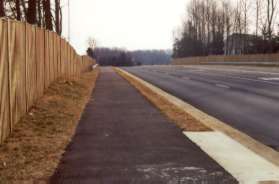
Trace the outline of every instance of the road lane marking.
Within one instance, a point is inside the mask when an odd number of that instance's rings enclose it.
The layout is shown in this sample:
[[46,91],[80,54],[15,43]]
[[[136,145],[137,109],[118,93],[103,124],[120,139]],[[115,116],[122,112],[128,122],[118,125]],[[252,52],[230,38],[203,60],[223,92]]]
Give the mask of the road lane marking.
[[216,86],[222,88],[226,89],[230,89],[230,86],[229,86],[222,84],[215,84]]
[[[231,69],[232,70],[227,69],[221,70],[223,69],[216,69],[204,68],[205,72],[206,70],[209,71],[229,71],[237,73],[248,73],[261,74],[278,75],[279,75],[279,73],[266,72],[256,71],[243,70],[239,70]],[[220,76],[230,78],[232,78],[246,80],[257,82],[261,82],[275,85],[278,85],[278,83],[271,82],[266,80],[253,79],[244,77],[228,76],[220,74],[217,74],[212,76]],[[183,68],[189,69],[190,68],[194,68],[192,67],[183,66]],[[207,74],[212,75],[212,73],[207,73],[205,74],[209,75]],[[190,70],[190,72],[194,71],[195,70]],[[273,77],[275,78],[279,78],[279,77]]]
[[275,85],[279,85],[278,83],[276,83],[269,81],[262,80],[256,79],[252,79],[243,77],[229,76],[218,74],[214,74],[214,75],[211,73],[206,73],[204,74],[209,75],[215,77],[222,77],[234,79],[246,80],[256,82],[265,83]]
[[259,79],[267,81],[279,81],[279,77],[262,77],[264,78],[259,78]]
[[[212,73],[205,73],[205,75],[209,75],[213,76],[218,77],[218,76],[227,78],[236,79],[251,81],[256,82],[264,83],[274,85],[279,85],[278,83],[272,82],[272,80],[266,80],[254,79],[243,77],[232,76],[228,76],[220,74],[216,74],[212,75]],[[186,71],[191,73],[191,72],[195,74],[195,72],[199,73],[201,71],[199,70],[186,70]],[[167,72],[163,71],[165,72],[159,72],[163,74],[171,75],[171,73]],[[207,69],[207,71],[214,71],[214,69]],[[279,75],[279,73],[276,74]],[[216,70],[219,71],[221,70]],[[205,71],[204,69],[203,71]],[[228,71],[230,71],[229,69]],[[270,74],[272,74],[271,72]]]
[[239,77],[227,76],[228,78],[232,78],[245,80],[257,82],[265,83],[274,85],[278,85],[278,83],[277,83],[266,81],[254,79],[245,78],[243,77]]
[[256,184],[262,181],[279,181],[279,167],[266,160],[239,143],[226,135],[220,132],[214,131],[216,132],[183,132],[189,139],[195,143],[204,151],[211,157],[216,161],[226,170],[242,184]]
[[[275,75],[279,75],[279,72],[267,72],[263,71],[249,70],[237,69],[233,69],[219,68],[221,69],[216,68],[212,69],[212,68],[201,67],[205,70],[222,71],[229,71],[241,73],[251,73],[266,74]],[[182,66],[185,68],[192,68],[196,69],[197,67]]]

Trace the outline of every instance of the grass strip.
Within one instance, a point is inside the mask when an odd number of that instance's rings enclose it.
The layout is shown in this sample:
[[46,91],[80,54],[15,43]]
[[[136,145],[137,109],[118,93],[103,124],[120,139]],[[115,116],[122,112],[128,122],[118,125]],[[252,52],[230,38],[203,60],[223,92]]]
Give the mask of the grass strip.
[[20,122],[16,125],[12,134],[0,147],[0,184],[27,183],[47,183],[50,176],[52,176],[57,167],[66,147],[74,134],[84,108],[90,97],[99,73],[99,69],[94,70],[94,71],[82,74],[79,79],[75,78],[68,80],[61,79],[51,84],[41,99],[35,104],[27,115],[22,118]]

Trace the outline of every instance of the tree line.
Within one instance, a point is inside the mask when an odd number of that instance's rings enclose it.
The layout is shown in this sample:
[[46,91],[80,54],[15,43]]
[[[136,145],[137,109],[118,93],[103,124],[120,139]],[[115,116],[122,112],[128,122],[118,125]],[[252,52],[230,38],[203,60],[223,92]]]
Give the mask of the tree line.
[[6,17],[7,18],[16,20],[21,21],[25,21],[31,24],[37,25],[44,28],[52,31],[56,31],[60,36],[62,32],[62,11],[61,0],[53,0],[55,1],[47,0],[0,0],[0,18]]
[[128,51],[124,49],[118,48],[108,48],[98,47],[94,48],[93,44],[89,44],[92,46],[88,48],[87,53],[92,58],[96,59],[97,63],[102,66],[129,66],[148,65],[169,64],[171,59],[171,53],[167,51],[161,50],[146,50]]
[[166,64],[170,64],[171,60],[171,51],[167,50],[135,50],[137,51],[132,51],[130,52],[133,58],[133,59],[136,63],[140,63],[143,65],[157,65]]
[[273,53],[279,51],[279,36],[277,32],[279,21],[276,19],[277,15],[277,8],[279,4],[278,0],[221,0],[192,0],[187,7],[187,18],[184,20],[182,28],[175,36],[173,48],[173,57],[205,56],[208,55],[221,55],[225,53],[225,48],[229,47],[229,39],[232,35],[237,36],[243,40],[244,38],[244,48],[242,54],[257,53]]
[[133,66],[137,64],[132,59],[132,57],[130,53],[124,49],[116,48],[107,48],[99,47],[92,49],[94,48],[89,47],[87,51],[87,55],[95,59],[96,59],[97,63],[102,66]]

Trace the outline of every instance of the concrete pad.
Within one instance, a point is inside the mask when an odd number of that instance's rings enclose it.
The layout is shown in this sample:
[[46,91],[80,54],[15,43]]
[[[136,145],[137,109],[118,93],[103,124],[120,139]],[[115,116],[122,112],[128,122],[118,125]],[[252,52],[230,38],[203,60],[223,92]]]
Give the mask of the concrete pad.
[[279,167],[261,157],[255,153],[231,138],[220,132],[183,132],[187,137],[199,146],[204,151],[216,161],[225,169],[235,177],[240,183],[247,184],[265,183],[265,181],[269,181],[272,183],[277,183],[279,180]]

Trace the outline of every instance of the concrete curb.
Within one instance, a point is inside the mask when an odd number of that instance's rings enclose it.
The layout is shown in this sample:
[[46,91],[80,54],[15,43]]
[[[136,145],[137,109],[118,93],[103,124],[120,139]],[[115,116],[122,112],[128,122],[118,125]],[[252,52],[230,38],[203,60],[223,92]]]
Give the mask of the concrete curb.
[[119,68],[115,68],[122,74],[130,77],[137,81],[159,95],[167,100],[174,105],[184,110],[185,112],[190,114],[206,126],[216,131],[221,132],[230,137],[244,146],[260,156],[264,158],[273,164],[279,167],[279,152],[278,152],[267,146],[254,139],[238,130],[233,128],[227,124],[207,114],[187,103],[183,101],[172,95],[171,95],[157,87],[137,77]]

